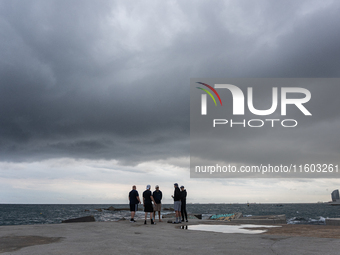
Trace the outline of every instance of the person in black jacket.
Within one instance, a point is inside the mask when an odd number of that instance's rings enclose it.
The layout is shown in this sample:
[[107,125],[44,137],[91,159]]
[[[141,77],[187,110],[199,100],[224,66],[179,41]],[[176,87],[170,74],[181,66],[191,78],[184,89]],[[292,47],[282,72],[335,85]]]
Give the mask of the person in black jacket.
[[181,213],[183,223],[184,221],[184,216],[186,220],[186,222],[188,222],[188,220],[186,208],[186,201],[187,193],[185,189],[184,190],[184,186],[182,186],[180,187],[181,191]]
[[155,201],[154,208],[154,221],[156,216],[157,215],[155,215],[158,210],[159,220],[161,222],[162,222],[161,217],[161,207],[162,193],[159,189],[159,187],[157,184],[155,187],[156,190],[153,193],[153,197]]
[[174,195],[172,195],[172,196],[174,200],[174,208],[176,215],[176,221],[172,223],[176,223],[175,224],[181,223],[181,195],[180,190],[177,183],[175,183],[174,186]]
[[134,217],[137,210],[138,212],[138,204],[142,203],[141,202],[140,200],[138,191],[136,190],[136,186],[134,185],[133,184],[132,189],[129,193],[129,202],[131,214],[131,217],[130,222],[137,222],[134,219]]
[[143,193],[143,203],[145,215],[145,219],[144,224],[147,224],[147,215],[149,211],[150,215],[151,224],[155,224],[153,220],[153,208],[152,201],[155,205],[155,201],[152,195],[151,189],[151,185],[147,185],[146,188],[146,189]]

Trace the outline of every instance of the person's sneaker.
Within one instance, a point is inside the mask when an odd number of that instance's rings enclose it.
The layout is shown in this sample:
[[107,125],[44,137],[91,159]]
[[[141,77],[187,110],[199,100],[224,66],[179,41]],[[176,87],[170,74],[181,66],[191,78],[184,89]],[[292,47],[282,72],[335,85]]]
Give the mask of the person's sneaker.
[[185,221],[188,222],[188,220]]
[[178,221],[174,221],[173,224],[179,224],[179,222]]
[[130,219],[130,222],[137,222],[133,219]]
[[147,224],[146,220],[145,219],[144,224]]
[[151,224],[156,224],[153,220],[152,218],[151,220]]
[[180,220],[184,222],[184,219]]

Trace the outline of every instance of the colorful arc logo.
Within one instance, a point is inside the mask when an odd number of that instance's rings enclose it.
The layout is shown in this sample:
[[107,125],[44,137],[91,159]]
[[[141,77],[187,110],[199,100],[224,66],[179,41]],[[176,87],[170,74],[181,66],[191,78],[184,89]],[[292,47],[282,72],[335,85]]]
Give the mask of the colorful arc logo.
[[[205,86],[211,90],[218,98],[221,105],[222,107],[222,102],[220,97],[216,90],[211,86],[207,84],[200,82],[196,82],[198,83]],[[217,105],[216,101],[214,97],[211,93],[211,92],[205,89],[198,87],[197,88],[202,90],[206,92],[213,100],[216,106],[217,106]]]

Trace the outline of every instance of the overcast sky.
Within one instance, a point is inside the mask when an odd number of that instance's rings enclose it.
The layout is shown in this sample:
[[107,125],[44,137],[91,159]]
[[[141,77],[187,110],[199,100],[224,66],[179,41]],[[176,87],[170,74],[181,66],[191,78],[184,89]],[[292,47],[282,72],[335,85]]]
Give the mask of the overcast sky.
[[[306,202],[329,201],[331,191],[340,187],[339,179],[190,179],[189,168],[190,144],[189,88],[190,78],[207,77],[219,78],[228,77],[319,78],[340,77],[340,1],[280,1],[121,1],[64,1],[34,0],[28,1],[0,0],[0,203],[127,203],[127,195],[133,183],[141,193],[147,184],[159,185],[165,196],[164,203],[170,203],[174,181],[184,185],[188,192],[188,202]],[[334,131],[323,135],[325,140],[332,142],[332,154],[339,155],[340,148],[334,141]],[[339,114],[334,111],[328,116],[323,116],[325,126],[335,123],[339,126]],[[340,106],[333,92],[333,98],[323,98],[328,108]]]

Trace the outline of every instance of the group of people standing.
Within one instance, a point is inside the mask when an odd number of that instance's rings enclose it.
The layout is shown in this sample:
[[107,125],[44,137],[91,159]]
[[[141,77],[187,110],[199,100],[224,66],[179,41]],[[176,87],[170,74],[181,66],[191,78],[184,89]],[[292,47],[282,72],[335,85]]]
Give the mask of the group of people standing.
[[[158,212],[159,220],[162,223],[161,216],[161,201],[163,197],[162,193],[159,189],[158,185],[155,186],[155,191],[151,192],[151,185],[147,185],[146,189],[143,193],[143,204],[145,215],[145,219],[144,224],[147,224],[147,214],[150,213],[151,224],[155,224],[154,220],[156,216],[156,212]],[[179,190],[178,183],[174,183],[174,195],[171,196],[174,200],[174,208],[176,215],[176,219],[173,223],[177,224],[183,222],[185,217],[186,222],[188,222],[186,208],[186,202],[187,192],[182,185]],[[138,204],[141,204],[141,200],[140,200],[138,192],[135,185],[133,185],[132,189],[129,193],[129,202],[130,206],[131,216],[130,222],[136,222],[134,218],[136,210],[138,212]]]
[[172,222],[176,224],[183,222],[185,216],[186,222],[188,222],[186,208],[186,201],[187,193],[183,186],[180,187],[180,190],[177,183],[175,183],[174,186],[174,195],[172,195],[172,197],[174,200],[174,210],[176,214],[176,221]]

